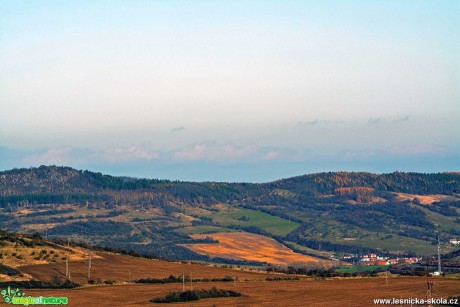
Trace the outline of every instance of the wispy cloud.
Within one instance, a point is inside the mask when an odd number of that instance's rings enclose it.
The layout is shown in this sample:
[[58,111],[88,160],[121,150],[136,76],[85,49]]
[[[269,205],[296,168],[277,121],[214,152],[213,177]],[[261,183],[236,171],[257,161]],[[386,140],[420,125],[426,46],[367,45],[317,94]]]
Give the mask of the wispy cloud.
[[368,124],[373,125],[380,123],[382,120],[382,118],[381,117],[377,117],[377,118],[372,117],[368,119]]
[[253,158],[260,154],[260,148],[256,146],[252,145],[246,146],[238,146],[230,144],[196,144],[196,145],[178,150],[173,153],[173,157],[177,159],[186,160],[208,160],[215,161],[238,160],[242,159]]
[[102,149],[92,149],[78,148],[70,146],[63,147],[58,147],[40,150],[29,153],[23,153],[22,163],[33,166],[42,165],[76,165],[88,163],[105,163],[103,162],[116,163],[137,160],[151,160],[160,158],[160,154],[142,146],[126,146],[110,147]]
[[53,164],[60,165],[72,164],[76,160],[80,160],[82,159],[81,155],[80,158],[76,152],[78,150],[70,146],[65,146],[61,147],[52,148],[36,151],[32,153],[27,155],[22,159],[24,163],[32,165],[49,165]]
[[307,121],[300,122],[297,124],[302,125],[311,125],[309,126],[315,125],[319,123],[319,120],[317,119],[309,121]]
[[300,126],[310,126],[323,125],[336,124],[340,124],[344,122],[343,120],[338,120],[314,119],[316,120],[299,121],[298,124]]
[[316,119],[312,120],[300,121],[296,124],[299,126],[305,126],[336,125],[340,124],[351,125],[353,124],[368,125],[386,124],[393,123],[401,123],[406,122],[410,119],[410,115],[407,115],[403,117],[382,117],[384,116],[369,117],[368,119],[356,120],[348,120],[338,119],[334,120],[324,119]]
[[[397,169],[423,171],[440,171],[456,169],[458,162],[458,149],[427,143],[418,143],[410,144],[396,143],[390,146],[382,144],[378,147],[367,145],[360,147],[350,146],[346,149],[341,151],[320,149],[313,146],[307,149],[295,149],[291,147],[260,146],[255,144],[244,145],[232,143],[205,142],[167,150],[154,147],[150,144],[144,144],[125,146],[115,146],[103,148],[81,148],[69,146],[51,148],[33,151],[4,148],[0,148],[0,169],[6,169],[44,165],[65,165],[77,168],[99,169],[109,173],[114,172],[120,174],[120,170],[126,170],[126,174],[134,176],[151,176],[147,170],[154,170],[154,175],[172,179],[183,178],[195,178],[192,174],[181,178],[180,169],[184,167],[199,170],[202,166],[207,170],[192,172],[202,175],[201,179],[214,178],[222,171],[222,166],[234,165],[235,174],[241,174],[242,178],[252,172],[247,168],[257,169],[263,165],[269,169],[278,170],[281,176],[286,176],[281,170],[287,168],[291,169],[290,176],[310,171],[337,170],[387,171]],[[137,168],[131,172],[130,169],[133,165]],[[416,161],[429,161],[423,163]]]
[[445,148],[441,146],[430,144],[416,144],[414,145],[395,145],[390,147],[377,149],[355,150],[348,150],[344,151],[339,154],[339,159],[343,159],[348,161],[365,160],[372,159],[379,160],[383,157],[393,156],[394,157],[412,157],[428,155],[437,154],[448,153],[449,151]]
[[177,132],[182,131],[186,129],[184,126],[179,126],[181,127],[176,127],[171,129],[171,132]]
[[69,162],[69,153],[72,149],[69,147],[53,148],[40,152],[35,153],[26,157],[25,157],[24,161],[32,165],[43,164],[65,164]]
[[367,122],[367,124],[371,125],[387,123],[387,124],[396,123],[402,123],[406,122],[410,119],[410,115],[405,115],[407,116],[399,117],[370,117]]
[[365,160],[370,159],[377,155],[378,153],[377,151],[373,150],[362,150],[356,151],[350,150],[346,150],[339,154],[339,158],[345,160],[345,161],[360,160]]
[[200,160],[204,161],[225,162],[245,161],[249,162],[278,161],[300,161],[303,155],[299,152],[290,148],[281,148],[268,146],[268,147],[252,145],[243,146],[232,144],[202,143],[173,151],[171,157],[177,160],[193,161]]
[[135,146],[130,146],[128,147],[111,147],[106,149],[101,152],[102,156],[108,161],[113,162],[111,163],[117,162],[133,160],[149,160],[158,159],[162,156],[157,152],[153,151],[146,148]]
[[407,116],[400,118],[395,119],[392,121],[397,122],[406,122],[410,119],[410,115],[407,115]]
[[262,159],[265,160],[269,161],[271,160],[275,160],[281,157],[282,153],[281,151],[275,150],[270,150],[262,156]]
[[444,147],[436,145],[430,144],[419,144],[415,145],[397,145],[387,149],[386,152],[390,154],[399,155],[410,155],[431,154],[437,154],[442,153],[448,151]]
[[161,162],[172,161],[199,161],[222,162],[249,161],[253,162],[262,161],[271,161],[278,160],[291,161],[298,160],[301,155],[297,152],[288,148],[264,147],[253,145],[218,144],[213,142],[201,143],[185,147],[173,149],[169,151],[154,149],[146,145],[116,146],[99,149],[76,148],[71,146],[51,148],[32,152],[19,152],[21,163],[28,166],[49,165],[76,165],[104,163],[114,164],[132,161],[140,162],[157,161]]

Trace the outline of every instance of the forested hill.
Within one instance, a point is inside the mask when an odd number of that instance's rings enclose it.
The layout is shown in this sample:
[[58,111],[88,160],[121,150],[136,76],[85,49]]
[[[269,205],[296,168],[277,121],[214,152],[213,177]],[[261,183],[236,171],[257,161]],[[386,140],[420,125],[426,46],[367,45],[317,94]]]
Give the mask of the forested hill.
[[306,175],[279,180],[267,185],[274,188],[288,189],[292,191],[303,192],[307,191],[312,194],[316,194],[333,193],[337,188],[358,187],[368,187],[380,191],[420,194],[455,194],[460,192],[460,173],[439,173],[429,174],[396,172],[388,174],[376,174],[361,172],[329,172]]
[[151,188],[155,184],[169,181],[137,179],[126,177],[116,177],[99,173],[78,170],[68,167],[46,166],[36,168],[20,169],[16,169],[0,172],[0,194],[6,196],[10,195],[33,194],[44,194],[48,193],[52,194],[73,193],[90,193],[99,191],[102,189],[140,189]]
[[218,200],[233,199],[241,199],[247,197],[252,197],[277,189],[284,189],[299,194],[311,195],[332,194],[341,188],[364,187],[379,191],[398,192],[416,194],[443,194],[452,195],[460,193],[460,173],[443,173],[429,174],[396,172],[388,174],[376,174],[361,172],[333,172],[312,174],[289,178],[262,184],[241,183],[191,182],[184,182],[153,179],[140,179],[128,177],[117,177],[89,171],[76,170],[69,167],[42,166],[37,168],[17,169],[0,172],[0,196],[6,196],[48,194],[72,194],[95,193],[107,190],[150,190],[177,195],[183,195],[202,197],[213,197]]
[[207,260],[187,249],[182,245],[197,243],[189,234],[230,231],[245,231],[268,236],[301,252],[319,249],[334,252],[362,252],[371,250],[395,253],[424,252],[427,242],[434,243],[438,235],[447,243],[450,238],[460,236],[460,173],[421,174],[396,172],[388,174],[375,174],[359,172],[335,172],[311,174],[264,183],[185,182],[110,176],[88,171],[76,170],[68,167],[42,166],[37,168],[21,169],[0,172],[0,227],[10,231],[40,232],[55,237],[69,237],[89,243],[154,254],[165,258]]

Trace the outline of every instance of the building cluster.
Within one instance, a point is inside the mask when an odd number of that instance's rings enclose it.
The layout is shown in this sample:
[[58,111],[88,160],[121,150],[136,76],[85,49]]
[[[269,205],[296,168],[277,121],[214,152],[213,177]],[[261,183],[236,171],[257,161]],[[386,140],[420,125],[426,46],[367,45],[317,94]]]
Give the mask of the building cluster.
[[385,265],[406,264],[411,264],[415,263],[420,262],[422,258],[414,257],[399,257],[393,258],[382,256],[372,253],[360,256],[353,254],[348,254],[343,256],[343,260],[348,261],[357,259],[361,265]]

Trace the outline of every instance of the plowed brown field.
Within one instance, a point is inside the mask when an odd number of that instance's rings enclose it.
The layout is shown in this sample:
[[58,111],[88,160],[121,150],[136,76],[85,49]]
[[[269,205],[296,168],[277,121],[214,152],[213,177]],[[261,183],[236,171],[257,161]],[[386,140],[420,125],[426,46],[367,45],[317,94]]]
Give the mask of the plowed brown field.
[[[226,276],[236,277],[240,280],[263,280],[267,277],[273,277],[273,274],[256,271],[233,269],[207,265],[162,261],[102,252],[95,252],[100,258],[92,260],[91,279],[110,280],[114,280],[120,282],[143,278],[165,278],[171,275],[180,276],[183,274],[192,274],[192,279],[203,279],[222,278]],[[56,264],[50,264],[23,266],[19,267],[21,271],[26,273],[39,280],[49,280],[56,276],[65,277],[65,272],[66,268],[65,263],[58,263]],[[88,266],[88,261],[75,261],[69,263],[72,280],[81,283],[87,282]]]
[[[265,281],[265,277],[290,277],[282,274],[235,270],[227,268],[185,263],[160,261],[108,253],[96,252],[101,258],[93,260],[91,274],[94,279],[115,280],[119,283],[111,286],[85,286],[75,289],[43,290],[23,289],[27,296],[68,296],[70,306],[141,306],[145,305],[158,306],[277,306],[374,306],[373,299],[380,298],[423,298],[426,291],[426,277],[390,277],[387,284],[384,278],[364,278],[321,280],[305,277],[298,281]],[[182,283],[164,284],[142,284],[124,283],[127,279],[152,278],[163,278],[172,274],[177,276],[183,273],[189,274],[191,271],[193,278],[221,278],[225,276],[238,276],[238,282],[193,282],[193,289],[209,289],[213,287],[238,291],[243,295],[237,298],[222,298],[175,304],[153,304],[148,301],[154,297],[165,296],[169,291],[182,291]],[[18,268],[43,281],[51,278],[56,275],[63,275],[65,271],[65,264],[34,265]],[[460,295],[460,280],[451,280],[440,278],[434,278],[434,298],[443,298]],[[86,282],[87,262],[70,262],[73,279],[79,282]],[[191,284],[186,284],[187,290]]]
[[[209,289],[215,286],[219,288],[238,291],[243,295],[237,298],[230,298],[208,299],[199,301],[176,304],[153,304],[148,301],[154,297],[165,296],[169,291],[182,291],[182,284],[148,285],[131,284],[123,285],[89,287],[71,290],[25,290],[27,295],[38,296],[68,296],[70,306],[141,306],[145,305],[158,306],[258,306],[319,306],[323,307],[334,306],[348,306],[352,307],[375,306],[372,299],[381,298],[424,298],[426,290],[426,278],[396,278],[390,278],[388,285],[383,278],[324,280],[286,281],[278,282],[239,282],[235,285],[231,283],[194,283],[194,289]],[[460,280],[436,279],[433,291],[435,298],[444,298],[455,295],[460,295]]]

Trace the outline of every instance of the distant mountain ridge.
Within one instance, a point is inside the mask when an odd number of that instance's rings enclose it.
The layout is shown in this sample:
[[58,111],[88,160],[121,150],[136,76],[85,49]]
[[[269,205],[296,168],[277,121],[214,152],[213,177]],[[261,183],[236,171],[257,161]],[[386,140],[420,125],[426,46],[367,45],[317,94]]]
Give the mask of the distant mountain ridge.
[[[17,169],[0,172],[0,227],[10,231],[37,231],[55,237],[68,237],[88,243],[125,249],[172,259],[187,259],[204,260],[208,259],[189,250],[183,246],[205,242],[190,238],[188,234],[230,231],[246,231],[270,237],[300,252],[313,254],[317,250],[337,253],[374,251],[384,253],[422,254],[427,242],[434,242],[438,235],[447,243],[451,237],[460,237],[460,174],[451,172],[430,174],[397,172],[386,174],[376,174],[361,172],[333,172],[309,174],[262,183],[188,182],[111,176],[89,171],[78,170],[68,167],[42,166],[37,168]],[[453,251],[449,246],[445,252]]]
[[235,187],[240,186],[245,188],[252,187],[271,189],[276,188],[303,191],[308,188],[309,193],[332,193],[336,188],[351,187],[369,187],[376,190],[393,192],[435,194],[433,193],[450,194],[460,194],[460,172],[432,173],[413,173],[395,172],[387,174],[378,174],[363,172],[329,172],[309,174],[259,184],[247,183],[201,182],[186,182],[152,179],[141,179],[129,177],[119,177],[88,171],[77,170],[69,167],[47,166],[41,166],[36,168],[26,168],[9,170],[0,172],[0,195],[6,196],[11,195],[49,193],[73,193],[92,192],[104,189],[125,190],[148,189],[163,189],[174,185],[183,186],[203,186],[211,189],[220,185]]

